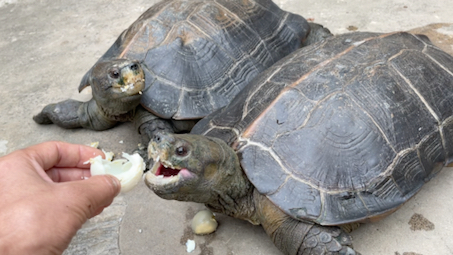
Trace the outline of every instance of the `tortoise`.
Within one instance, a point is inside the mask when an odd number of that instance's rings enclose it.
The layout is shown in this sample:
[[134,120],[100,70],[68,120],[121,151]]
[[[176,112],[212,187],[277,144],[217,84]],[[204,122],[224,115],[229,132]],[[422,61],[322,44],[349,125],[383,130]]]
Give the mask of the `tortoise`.
[[252,81],[230,104],[199,121],[189,134],[174,134],[159,132],[151,139],[148,149],[149,156],[154,158],[154,165],[145,176],[145,184],[161,198],[203,203],[211,210],[261,225],[279,249],[285,254],[358,254],[352,247],[352,241],[345,227],[379,219],[393,212],[420,190],[423,185],[453,159],[453,57],[431,44],[427,37],[406,32],[380,33],[356,32],[336,36],[298,50],[278,62]]
[[282,10],[270,0],[245,0],[241,1],[223,0],[164,0],[151,7],[134,22],[128,29],[124,31],[109,49],[84,76],[79,87],[79,92],[88,86],[92,87],[92,99],[86,103],[69,99],[58,103],[45,106],[43,110],[32,118],[39,124],[56,124],[64,128],[77,128],[81,127],[96,130],[103,130],[111,128],[119,122],[134,121],[146,144],[154,130],[181,131],[190,130],[196,120],[227,104],[251,79],[281,58],[305,44],[320,40],[331,35],[328,30],[317,24],[309,24],[303,17]]

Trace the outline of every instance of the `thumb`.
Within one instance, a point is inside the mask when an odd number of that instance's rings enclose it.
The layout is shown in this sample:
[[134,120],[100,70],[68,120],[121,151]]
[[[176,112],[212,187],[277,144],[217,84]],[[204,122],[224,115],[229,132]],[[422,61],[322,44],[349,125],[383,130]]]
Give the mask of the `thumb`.
[[113,200],[119,193],[121,189],[120,183],[118,179],[111,175],[97,175],[89,178],[89,179],[80,181],[66,182],[70,187],[69,193],[70,191],[72,194],[72,202],[75,209],[82,214],[81,216],[87,219],[95,216],[100,213],[103,209],[111,204]]

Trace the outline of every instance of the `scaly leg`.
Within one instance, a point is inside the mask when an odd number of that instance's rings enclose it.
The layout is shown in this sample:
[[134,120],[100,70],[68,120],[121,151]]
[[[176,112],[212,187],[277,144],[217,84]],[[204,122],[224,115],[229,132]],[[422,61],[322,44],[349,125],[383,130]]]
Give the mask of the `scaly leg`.
[[93,99],[87,102],[82,102],[69,99],[67,100],[45,106],[41,112],[33,117],[34,121],[39,124],[55,124],[63,128],[71,129],[72,128],[86,128],[94,130],[106,130],[116,125],[117,121],[107,117],[98,107],[96,103]]

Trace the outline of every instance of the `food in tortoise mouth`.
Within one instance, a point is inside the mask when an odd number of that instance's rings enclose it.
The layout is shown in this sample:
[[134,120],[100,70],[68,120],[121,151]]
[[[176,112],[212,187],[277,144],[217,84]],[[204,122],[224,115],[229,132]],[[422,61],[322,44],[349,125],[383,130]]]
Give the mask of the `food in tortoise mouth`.
[[140,180],[142,176],[146,166],[143,159],[139,154],[135,154],[131,155],[127,153],[123,152],[122,156],[125,158],[112,161],[114,153],[112,152],[105,152],[105,160],[100,155],[90,159],[87,163],[91,163],[90,170],[92,176],[97,175],[102,175],[109,174],[114,176],[120,180],[121,186],[121,192],[126,192],[130,190],[136,186]]
[[218,225],[217,220],[216,222],[215,215],[209,210],[202,210],[196,214],[192,220],[191,226],[194,233],[198,235],[204,235],[212,233],[215,231]]

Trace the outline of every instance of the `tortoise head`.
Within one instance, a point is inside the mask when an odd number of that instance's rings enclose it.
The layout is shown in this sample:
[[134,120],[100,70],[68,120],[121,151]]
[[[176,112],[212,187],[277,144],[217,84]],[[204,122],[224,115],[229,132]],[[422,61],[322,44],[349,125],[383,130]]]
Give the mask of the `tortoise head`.
[[190,201],[208,204],[217,203],[218,198],[227,195],[230,197],[235,195],[230,192],[241,193],[240,190],[247,189],[243,182],[248,182],[245,177],[239,164],[238,158],[235,152],[223,141],[219,139],[199,135],[185,134],[177,134],[157,133],[151,141],[148,148],[149,157],[154,159],[154,164],[152,168],[145,176],[145,182],[150,189],[154,191],[157,195],[165,199],[173,199],[183,201]]
[[135,108],[140,102],[141,94],[145,87],[144,73],[139,62],[126,59],[110,59],[97,62],[85,75],[82,80],[79,87],[79,92],[88,86],[92,86],[92,94],[98,105],[112,113],[122,113],[127,112]]

